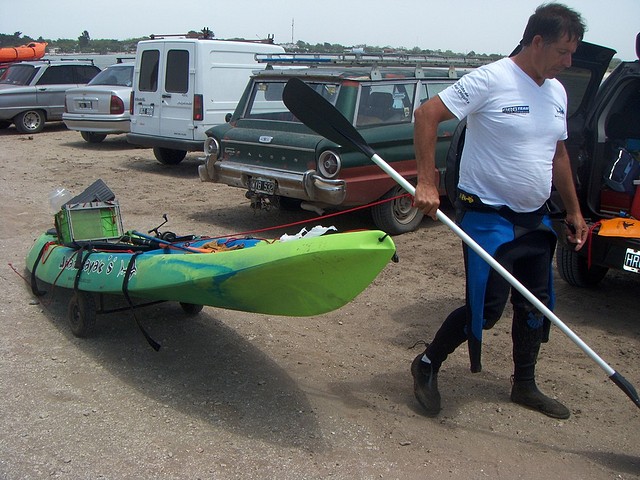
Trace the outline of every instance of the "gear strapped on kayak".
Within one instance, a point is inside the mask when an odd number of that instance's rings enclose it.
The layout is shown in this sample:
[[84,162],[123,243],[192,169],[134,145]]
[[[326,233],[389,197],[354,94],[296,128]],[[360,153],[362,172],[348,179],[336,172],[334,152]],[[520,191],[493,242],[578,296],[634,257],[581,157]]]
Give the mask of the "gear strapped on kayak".
[[[177,301],[186,314],[198,314],[204,305],[253,313],[301,317],[319,315],[342,307],[362,292],[391,260],[396,260],[395,245],[390,236],[380,230],[363,230],[338,233],[335,227],[318,226],[276,238],[256,238],[251,231],[230,236],[180,235],[158,231],[168,220],[145,233],[134,230],[124,231],[115,194],[99,179],[81,194],[65,202],[55,213],[55,227],[40,236],[27,255],[26,264],[31,276],[31,289],[36,296],[45,295],[44,284],[73,291],[68,311],[72,332],[78,337],[90,336],[94,330],[96,314],[131,310],[160,302]],[[104,299],[110,296],[123,297],[128,307],[105,309]],[[159,346],[144,329],[134,313],[134,317],[145,337],[156,350]]]

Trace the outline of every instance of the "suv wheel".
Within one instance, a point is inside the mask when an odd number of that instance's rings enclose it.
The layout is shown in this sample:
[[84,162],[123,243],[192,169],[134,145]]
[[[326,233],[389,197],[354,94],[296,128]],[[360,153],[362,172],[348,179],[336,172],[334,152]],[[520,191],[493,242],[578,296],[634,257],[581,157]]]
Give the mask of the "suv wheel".
[[43,130],[45,122],[44,112],[39,110],[28,110],[17,115],[13,121],[18,132],[26,134],[31,133],[38,133]]
[[374,223],[381,230],[392,235],[397,235],[410,232],[416,229],[423,219],[423,213],[412,205],[412,197],[407,195],[403,188],[398,185],[386,193],[380,200],[388,200],[394,197],[400,196],[400,197],[374,206],[371,211]]
[[105,139],[107,135],[94,132],[86,131],[80,131],[81,135],[84,140],[89,143],[100,143]]
[[176,165],[180,163],[185,157],[187,152],[183,150],[175,150],[166,148],[158,147],[154,147],[153,152],[155,157],[159,163],[167,165]]
[[597,265],[593,265],[589,268],[586,258],[575,251],[564,246],[558,246],[556,256],[556,263],[559,274],[566,282],[573,286],[582,287],[589,287],[594,286],[600,282],[606,275],[609,268]]

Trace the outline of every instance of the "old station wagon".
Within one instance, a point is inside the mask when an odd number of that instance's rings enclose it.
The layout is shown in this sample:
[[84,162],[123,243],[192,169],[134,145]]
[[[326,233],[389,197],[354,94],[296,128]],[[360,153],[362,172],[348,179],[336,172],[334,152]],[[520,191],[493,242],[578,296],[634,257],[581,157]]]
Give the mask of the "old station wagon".
[[[254,208],[260,208],[274,204],[283,207],[299,206],[310,211],[338,210],[377,202],[370,208],[377,227],[391,234],[398,234],[414,230],[422,220],[422,213],[412,206],[412,201],[396,183],[362,154],[336,144],[314,133],[295,118],[282,102],[282,91],[288,79],[298,76],[337,107],[344,116],[350,120],[372,147],[409,181],[416,180],[416,165],[413,144],[413,112],[419,105],[451,84],[470,65],[462,65],[457,68],[430,65],[427,57],[418,58],[372,55],[287,55],[266,55],[259,60],[270,63],[266,69],[253,75],[236,109],[228,123],[210,128],[205,145],[205,164],[199,167],[200,180],[217,182],[244,189]],[[451,136],[456,128],[457,120],[441,123],[438,134],[436,167],[443,174]],[[444,195],[444,183],[442,175],[441,190]]]

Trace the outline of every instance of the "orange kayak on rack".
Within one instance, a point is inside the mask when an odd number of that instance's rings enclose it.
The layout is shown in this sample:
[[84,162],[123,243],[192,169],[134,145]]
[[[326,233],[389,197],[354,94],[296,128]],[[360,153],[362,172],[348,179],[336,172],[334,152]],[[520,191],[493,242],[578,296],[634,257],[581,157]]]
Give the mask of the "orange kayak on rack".
[[0,48],[0,62],[8,62],[24,60],[36,60],[41,58],[45,55],[45,51],[47,44],[46,42],[32,42],[25,45],[14,47],[6,47]]

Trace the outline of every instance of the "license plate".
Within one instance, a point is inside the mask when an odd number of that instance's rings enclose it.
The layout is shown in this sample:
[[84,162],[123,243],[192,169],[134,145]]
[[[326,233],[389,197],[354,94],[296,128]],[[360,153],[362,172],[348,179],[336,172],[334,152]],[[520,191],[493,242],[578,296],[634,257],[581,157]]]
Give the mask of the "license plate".
[[92,107],[92,102],[90,101],[82,101],[78,102],[78,108],[81,109],[91,109]]
[[627,248],[624,260],[624,264],[623,266],[624,270],[631,271],[631,272],[640,273],[640,250],[630,249],[632,248]]
[[146,116],[153,116],[154,108],[153,104],[149,106],[140,106],[139,109],[139,115]]
[[269,195],[274,195],[276,187],[276,183],[274,180],[259,178],[251,178],[249,185],[249,190],[253,192],[258,193]]

